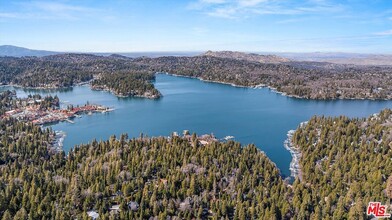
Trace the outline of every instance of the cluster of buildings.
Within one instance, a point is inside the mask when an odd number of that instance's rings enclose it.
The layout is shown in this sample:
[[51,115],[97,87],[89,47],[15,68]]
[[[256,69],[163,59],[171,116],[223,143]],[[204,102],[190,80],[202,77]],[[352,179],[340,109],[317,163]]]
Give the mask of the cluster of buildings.
[[[193,138],[195,138],[199,143],[203,145],[203,146],[219,140],[212,134],[206,134],[199,136],[194,136],[189,133],[189,130],[184,130],[183,133],[183,138],[184,138],[189,141],[189,143],[193,144]],[[174,132],[173,131],[172,136],[178,136],[180,135],[176,132]],[[171,138],[170,136],[167,138]],[[233,136],[229,136],[227,137],[231,137]]]
[[105,113],[114,110],[107,107],[99,105],[87,105],[80,107],[76,107],[68,109],[48,109],[42,110],[39,105],[28,105],[28,106],[15,109],[5,112],[4,117],[11,117],[15,118],[19,120],[28,121],[38,125],[41,125],[50,123],[54,123],[63,121],[67,121],[73,123],[70,119],[85,113],[90,114],[97,112]]

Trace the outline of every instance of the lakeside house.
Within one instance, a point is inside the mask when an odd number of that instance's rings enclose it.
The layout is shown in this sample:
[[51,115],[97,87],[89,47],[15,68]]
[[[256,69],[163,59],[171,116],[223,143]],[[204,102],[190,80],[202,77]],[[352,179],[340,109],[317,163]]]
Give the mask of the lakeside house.
[[110,212],[117,213],[120,211],[120,205],[112,205],[114,206],[110,207]]
[[137,211],[139,208],[139,204],[138,203],[134,201],[130,201],[128,204],[129,209],[132,211]]
[[87,215],[93,219],[91,220],[95,220],[99,218],[99,214],[96,212],[92,210],[93,211],[89,211],[88,210]]

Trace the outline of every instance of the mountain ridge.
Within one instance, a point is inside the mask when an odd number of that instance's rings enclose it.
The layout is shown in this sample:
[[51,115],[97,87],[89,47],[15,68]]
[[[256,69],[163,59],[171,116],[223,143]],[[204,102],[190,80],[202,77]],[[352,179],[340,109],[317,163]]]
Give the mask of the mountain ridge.
[[242,60],[261,63],[275,63],[273,64],[296,62],[312,62],[338,64],[346,64],[364,66],[392,66],[392,54],[376,54],[356,53],[334,52],[311,52],[307,53],[295,52],[267,52],[255,52],[251,53],[235,51],[213,51],[209,50],[203,53],[194,51],[182,52],[177,51],[155,52],[117,52],[113,53],[103,52],[63,52],[31,49],[12,45],[0,45],[0,57],[20,57],[31,56],[42,57],[61,54],[87,54],[111,57],[115,56],[119,57],[121,56],[125,59],[126,57],[130,58],[147,57],[154,58],[166,56],[172,56],[176,57],[187,56],[206,56]]
[[234,51],[212,51],[210,50],[205,53],[201,55],[206,56],[210,56],[222,58],[227,58],[240,60],[244,60],[253,62],[266,63],[281,63],[288,62],[292,61],[290,59],[275,55],[262,55],[254,53],[249,53]]
[[22,57],[27,56],[35,56],[40,57],[58,54],[61,54],[61,52],[48,51],[44,50],[38,50],[30,49],[22,47],[15,46],[11,45],[0,45],[0,56]]

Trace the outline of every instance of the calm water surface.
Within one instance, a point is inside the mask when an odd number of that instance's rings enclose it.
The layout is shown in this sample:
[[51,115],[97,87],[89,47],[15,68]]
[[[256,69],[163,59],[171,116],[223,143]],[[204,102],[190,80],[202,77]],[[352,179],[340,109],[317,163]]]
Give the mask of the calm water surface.
[[[136,137],[143,133],[149,136],[168,136],[174,131],[181,133],[184,129],[201,134],[212,133],[217,137],[234,136],[236,141],[246,144],[253,143],[263,150],[280,169],[283,175],[290,176],[289,166],[291,159],[289,152],[282,146],[288,130],[296,128],[300,122],[308,120],[312,115],[326,115],[331,116],[346,115],[352,117],[366,117],[385,108],[392,108],[392,101],[348,100],[320,101],[289,98],[273,92],[266,88],[262,89],[239,88],[221,84],[204,82],[194,79],[158,74],[155,83],[156,88],[162,92],[163,98],[156,100],[137,98],[118,98],[107,92],[90,90],[89,86],[79,86],[66,90],[26,90],[15,88],[19,96],[25,96],[30,93],[34,93],[58,95],[62,101],[82,105],[87,102],[101,104],[115,108],[115,111],[107,114],[84,115],[80,118],[75,118],[75,124],[61,123],[52,126],[54,130],[62,130],[66,132],[67,136],[64,142],[64,148],[66,152],[76,144],[87,143],[93,139],[102,140],[109,138],[113,134],[128,133],[130,137]],[[10,89],[10,87],[1,87],[0,90]]]

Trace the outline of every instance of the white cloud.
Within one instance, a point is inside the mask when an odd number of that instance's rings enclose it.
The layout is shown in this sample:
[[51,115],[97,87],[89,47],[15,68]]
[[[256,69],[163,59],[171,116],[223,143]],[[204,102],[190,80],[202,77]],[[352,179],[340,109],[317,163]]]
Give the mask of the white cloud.
[[308,19],[300,18],[294,18],[292,19],[288,19],[282,20],[275,22],[278,24],[286,24],[297,23],[302,22]]
[[225,3],[228,1],[224,0],[200,0],[201,3],[212,4],[220,4]]
[[103,10],[94,8],[78,6],[76,5],[62,3],[46,1],[35,1],[31,2],[20,2],[14,3],[19,6],[19,11],[0,11],[0,18],[3,19],[51,19],[74,20],[78,20],[84,17],[95,17],[100,18]]
[[4,20],[13,19],[53,19],[53,17],[43,14],[31,13],[27,13],[9,12],[0,12],[0,19],[6,21]]
[[15,13],[4,13],[0,12],[0,18],[18,18],[23,16],[23,14]]
[[192,2],[188,8],[201,11],[210,16],[226,18],[241,18],[248,17],[252,15],[261,15],[265,14],[276,15],[285,15],[308,14],[341,12],[345,8],[339,4],[332,4],[325,0],[308,0],[298,3],[298,2],[282,0],[197,0],[199,1]]
[[255,6],[263,2],[267,2],[269,0],[238,0],[238,4],[243,7],[248,7]]
[[192,34],[195,35],[200,36],[204,36],[209,32],[208,29],[201,27],[195,27],[191,29]]
[[35,2],[30,4],[32,5],[32,6],[45,11],[53,13],[57,13],[74,12],[86,12],[94,10],[86,7],[84,7],[76,6],[64,4],[65,3],[47,2]]
[[212,11],[206,13],[207,15],[215,17],[228,18],[236,18],[235,14],[237,13],[237,9],[233,7],[221,7],[223,8],[218,8]]
[[392,29],[390,30],[388,30],[380,32],[374,33],[374,35],[381,36],[392,36]]

